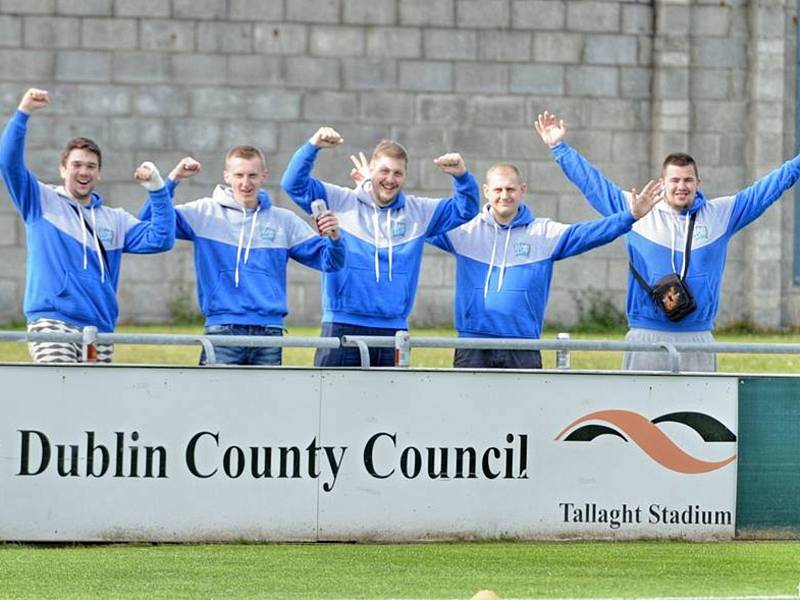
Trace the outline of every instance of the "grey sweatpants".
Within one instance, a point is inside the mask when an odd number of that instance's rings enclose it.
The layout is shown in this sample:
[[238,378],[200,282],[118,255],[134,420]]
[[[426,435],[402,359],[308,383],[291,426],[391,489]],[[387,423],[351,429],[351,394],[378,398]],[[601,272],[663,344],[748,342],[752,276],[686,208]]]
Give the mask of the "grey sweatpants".
[[[711,331],[696,332],[670,332],[655,330],[631,328],[626,335],[625,341],[644,343],[665,342],[696,343],[708,343],[715,342]],[[641,371],[671,371],[671,365],[669,355],[666,351],[659,352],[627,351],[623,357],[623,369]],[[716,372],[716,353],[692,352],[690,353],[680,353],[680,372]]]

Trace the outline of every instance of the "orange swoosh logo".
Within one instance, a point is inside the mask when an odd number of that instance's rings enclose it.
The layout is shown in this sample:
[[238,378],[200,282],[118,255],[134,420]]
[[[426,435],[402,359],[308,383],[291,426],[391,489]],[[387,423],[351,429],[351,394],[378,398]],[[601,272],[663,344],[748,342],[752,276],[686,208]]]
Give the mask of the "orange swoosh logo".
[[574,421],[566,427],[556,436],[557,441],[570,429],[585,422],[593,420],[600,420],[611,424],[622,430],[633,441],[652,459],[663,466],[674,471],[687,474],[698,474],[710,472],[722,468],[736,459],[736,454],[724,460],[715,462],[705,461],[691,456],[679,447],[653,423],[638,413],[624,410],[604,410],[588,414]]

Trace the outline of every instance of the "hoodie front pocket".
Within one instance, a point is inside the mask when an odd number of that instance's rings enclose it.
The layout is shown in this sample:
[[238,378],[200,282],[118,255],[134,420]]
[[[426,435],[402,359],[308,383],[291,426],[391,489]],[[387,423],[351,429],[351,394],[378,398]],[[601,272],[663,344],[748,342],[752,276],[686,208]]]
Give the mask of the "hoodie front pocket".
[[114,326],[118,313],[116,297],[110,285],[90,276],[72,272],[65,272],[64,279],[61,287],[54,300],[54,304],[57,311],[65,316],[67,321],[80,323],[93,322]]
[[485,296],[483,288],[473,288],[470,300],[466,310],[464,328],[469,331],[503,336],[522,337],[527,337],[535,334],[535,324],[539,321],[526,289],[512,289],[504,287],[500,292],[492,290]]
[[350,313],[367,316],[390,317],[394,318],[407,315],[410,311],[409,300],[411,296],[408,289],[408,274],[394,270],[392,274],[392,282],[388,278],[388,274],[384,272],[380,274],[380,281],[376,281],[374,271],[350,267],[338,295],[337,309]]
[[210,294],[203,312],[208,316],[213,314],[228,313],[286,314],[286,293],[282,293],[274,278],[264,271],[245,267],[240,269],[239,276],[239,287],[235,286],[235,270],[221,271],[216,285]]

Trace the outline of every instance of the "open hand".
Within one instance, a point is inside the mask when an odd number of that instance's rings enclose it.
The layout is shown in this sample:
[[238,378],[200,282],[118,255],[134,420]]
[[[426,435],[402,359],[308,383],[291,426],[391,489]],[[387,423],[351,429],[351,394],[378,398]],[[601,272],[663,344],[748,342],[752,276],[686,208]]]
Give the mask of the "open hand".
[[368,162],[363,152],[359,152],[358,156],[354,155],[349,156],[355,166],[350,172],[351,179],[357,184],[361,183],[363,181],[371,179],[371,174]]
[[632,198],[631,207],[631,211],[635,219],[640,219],[650,212],[657,203],[663,199],[663,184],[661,180],[650,180],[644,187],[641,192],[637,192],[635,188],[631,190]]
[[534,127],[541,137],[545,144],[552,148],[564,139],[566,132],[566,127],[563,120],[559,120],[555,115],[545,111],[544,113],[540,113],[534,123]]

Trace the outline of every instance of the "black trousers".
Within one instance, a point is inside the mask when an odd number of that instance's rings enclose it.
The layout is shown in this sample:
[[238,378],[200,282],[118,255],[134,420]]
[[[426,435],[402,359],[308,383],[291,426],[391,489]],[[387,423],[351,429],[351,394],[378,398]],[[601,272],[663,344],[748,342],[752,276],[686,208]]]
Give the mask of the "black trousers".
[[[316,350],[314,361],[314,366],[321,367],[361,366],[359,348],[349,347],[348,348],[328,349],[321,348]],[[393,329],[375,328],[339,323],[323,323],[321,333],[322,337],[341,337],[345,335],[380,336],[394,336],[397,330]],[[377,367],[387,367],[394,366],[395,354],[394,346],[389,348],[369,348],[370,366]]]
[[541,352],[537,350],[467,349],[455,349],[453,367],[460,368],[484,368],[507,369],[542,369]]

